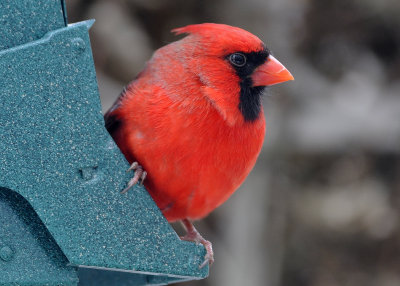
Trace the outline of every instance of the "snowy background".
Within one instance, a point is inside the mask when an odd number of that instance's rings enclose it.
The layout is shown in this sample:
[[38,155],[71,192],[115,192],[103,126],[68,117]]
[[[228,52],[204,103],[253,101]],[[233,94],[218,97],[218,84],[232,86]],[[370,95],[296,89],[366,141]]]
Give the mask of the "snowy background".
[[197,0],[138,0],[90,1],[67,0],[69,23],[93,18],[97,21],[90,31],[103,109],[107,110],[126,84],[141,70],[153,51],[175,39],[169,31],[173,28],[195,23],[210,22],[224,23],[241,27],[259,36],[295,77],[295,81],[271,88],[264,100],[267,122],[267,134],[264,148],[255,168],[244,184],[231,199],[206,219],[197,223],[198,228],[214,245],[216,262],[212,265],[209,279],[180,285],[234,286],[239,285],[302,286],[400,286],[400,4],[399,0],[310,0],[306,1],[272,0]]

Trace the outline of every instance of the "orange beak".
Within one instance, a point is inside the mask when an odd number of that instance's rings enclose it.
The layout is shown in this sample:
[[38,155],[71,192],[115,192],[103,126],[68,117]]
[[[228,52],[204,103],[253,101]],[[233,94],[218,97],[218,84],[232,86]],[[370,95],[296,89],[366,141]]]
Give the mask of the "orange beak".
[[265,63],[260,66],[256,68],[251,77],[253,82],[253,86],[269,86],[291,80],[294,80],[294,78],[288,70],[276,59],[271,55],[269,55]]

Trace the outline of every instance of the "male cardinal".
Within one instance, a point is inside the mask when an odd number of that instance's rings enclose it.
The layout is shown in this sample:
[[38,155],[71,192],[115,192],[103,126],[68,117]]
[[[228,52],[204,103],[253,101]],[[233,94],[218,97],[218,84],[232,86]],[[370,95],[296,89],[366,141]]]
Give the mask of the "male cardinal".
[[157,50],[147,64],[145,68],[123,91],[115,103],[105,116],[106,127],[125,156],[132,165],[129,170],[135,169],[135,174],[123,193],[139,181],[143,181],[148,171],[144,185],[168,221],[182,221],[187,233],[183,239],[202,243],[206,248],[207,254],[201,267],[214,261],[211,243],[203,238],[194,227],[191,221],[203,218],[229,198],[242,183],[253,167],[262,146],[265,132],[265,122],[261,98],[265,87],[294,79],[288,70],[272,56],[270,51],[258,37],[242,29],[222,24],[206,23],[174,29],[175,34],[188,34],[183,39],[169,44]]

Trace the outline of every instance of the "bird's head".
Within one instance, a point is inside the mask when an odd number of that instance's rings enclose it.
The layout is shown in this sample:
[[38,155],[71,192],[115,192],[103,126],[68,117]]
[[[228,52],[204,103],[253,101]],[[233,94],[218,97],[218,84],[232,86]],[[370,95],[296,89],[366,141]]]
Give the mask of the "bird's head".
[[261,96],[265,87],[294,79],[288,70],[277,60],[273,56],[264,43],[256,36],[242,29],[223,24],[203,23],[179,28],[172,30],[175,34],[189,34],[184,38],[176,43],[176,49],[180,54],[179,58],[184,70],[195,75],[200,86],[202,92],[230,125],[235,124],[240,117],[242,122],[253,122],[262,116]]

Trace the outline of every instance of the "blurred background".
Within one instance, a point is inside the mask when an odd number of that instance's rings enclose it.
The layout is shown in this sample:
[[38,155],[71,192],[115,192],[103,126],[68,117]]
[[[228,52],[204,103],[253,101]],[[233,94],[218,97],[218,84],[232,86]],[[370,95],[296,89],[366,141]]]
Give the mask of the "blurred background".
[[305,1],[273,0],[192,0],[116,0],[112,1],[88,0],[67,0],[69,23],[95,18],[96,22],[90,31],[103,109],[107,110],[126,84],[140,71],[154,50],[176,39],[169,31],[173,28],[195,23],[208,22],[224,23],[241,27],[259,36],[295,77],[295,81],[269,89],[264,99],[267,122],[267,134],[263,151],[253,171],[241,188],[222,206],[206,219],[195,224],[205,237],[213,242],[216,260],[206,280],[180,284],[188,286],[210,285],[325,286],[400,286],[400,10],[400,0],[309,0]]

